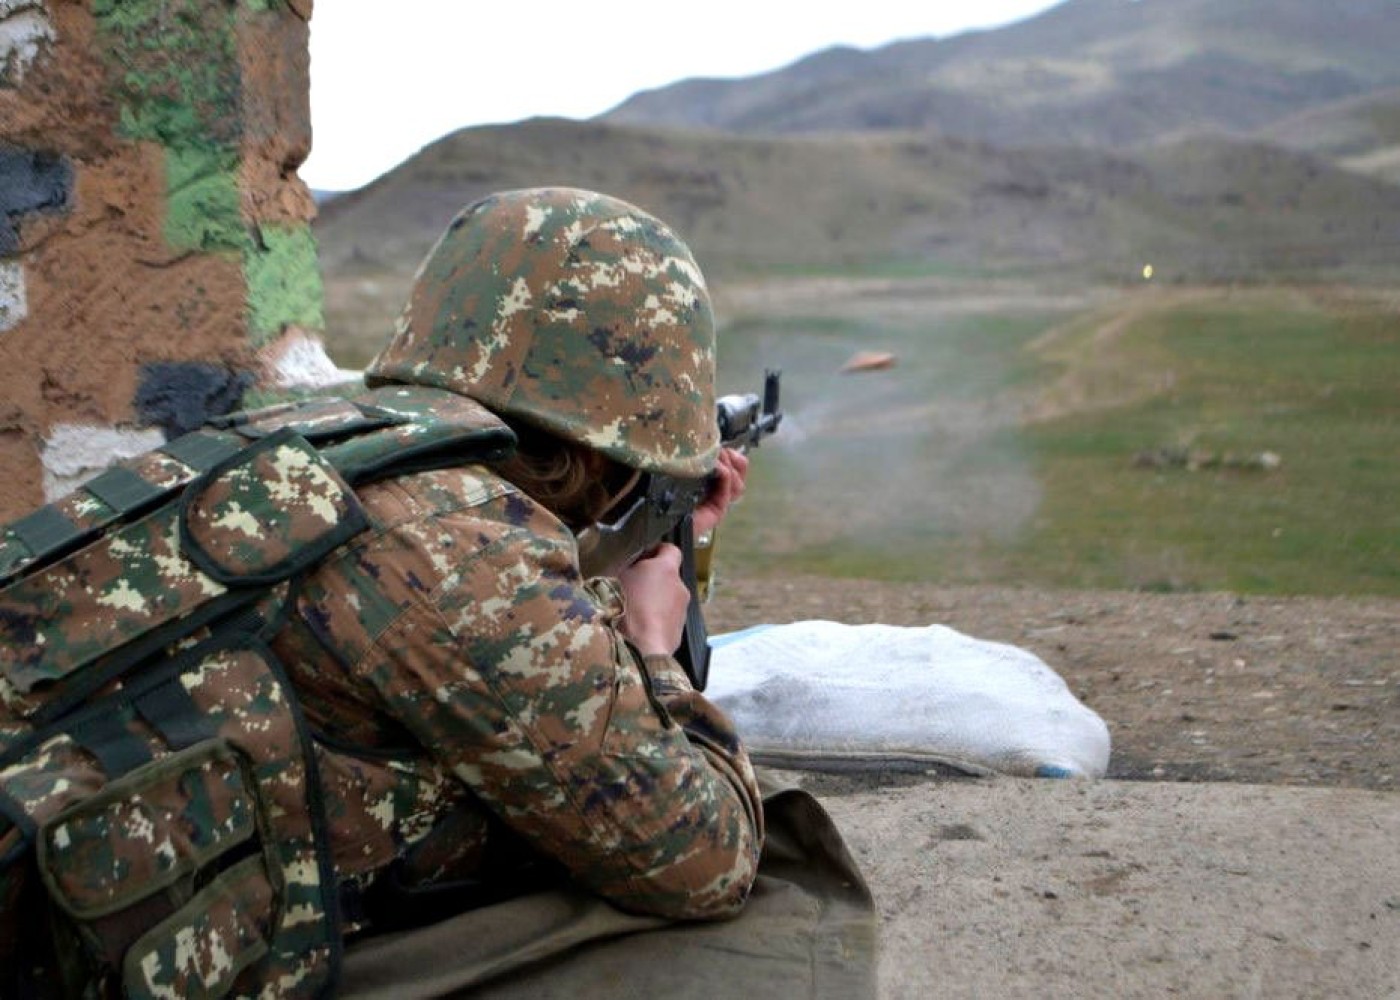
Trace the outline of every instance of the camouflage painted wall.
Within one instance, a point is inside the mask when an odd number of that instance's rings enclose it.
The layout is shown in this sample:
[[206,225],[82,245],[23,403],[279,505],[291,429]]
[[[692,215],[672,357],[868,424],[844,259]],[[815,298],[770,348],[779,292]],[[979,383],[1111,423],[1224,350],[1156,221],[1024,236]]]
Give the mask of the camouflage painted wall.
[[287,381],[286,369],[334,371],[319,347],[323,294],[310,227],[315,205],[296,172],[310,148],[308,27],[312,0],[0,0],[0,470],[0,520],[7,520],[68,489],[119,455],[141,451],[213,414],[236,408],[246,387]]

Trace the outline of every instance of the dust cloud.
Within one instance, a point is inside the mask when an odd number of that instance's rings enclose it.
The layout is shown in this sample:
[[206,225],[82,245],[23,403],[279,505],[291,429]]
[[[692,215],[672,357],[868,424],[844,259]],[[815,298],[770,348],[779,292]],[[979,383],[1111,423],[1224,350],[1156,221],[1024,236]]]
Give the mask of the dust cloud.
[[[736,534],[752,556],[770,559],[817,554],[837,560],[880,558],[903,565],[908,576],[950,539],[1014,540],[1036,514],[1043,492],[1017,432],[1023,404],[1008,388],[1017,339],[1027,340],[1065,306],[1080,307],[1084,303],[999,295],[980,288],[959,296],[935,285],[884,285],[826,280],[799,286],[750,286],[720,302],[736,315],[721,329],[720,371],[721,391],[750,391],[766,366],[783,369],[784,424],[754,459],[751,498],[736,515]],[[862,350],[896,353],[899,364],[878,371],[841,372],[848,359]],[[996,322],[1010,315],[1021,318],[1009,334]]]

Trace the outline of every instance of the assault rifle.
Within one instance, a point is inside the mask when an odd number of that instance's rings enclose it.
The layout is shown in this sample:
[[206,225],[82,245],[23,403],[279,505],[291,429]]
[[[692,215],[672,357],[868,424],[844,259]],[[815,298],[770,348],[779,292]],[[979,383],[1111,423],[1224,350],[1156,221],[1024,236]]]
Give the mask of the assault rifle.
[[[682,479],[654,473],[644,475],[632,492],[618,504],[622,512],[613,522],[589,527],[580,538],[580,561],[584,576],[614,575],[660,542],[674,543],[682,553],[682,576],[691,594],[682,644],[676,655],[696,690],[703,690],[707,682],[710,651],[701,603],[709,588],[708,559],[702,573],[697,573],[697,545],[693,525],[693,513],[711,488],[711,478]],[[779,407],[780,371],[766,371],[762,394],[733,394],[717,400],[717,418],[722,446],[746,451],[776,431],[783,416]],[[707,554],[711,539],[700,540],[700,553]]]

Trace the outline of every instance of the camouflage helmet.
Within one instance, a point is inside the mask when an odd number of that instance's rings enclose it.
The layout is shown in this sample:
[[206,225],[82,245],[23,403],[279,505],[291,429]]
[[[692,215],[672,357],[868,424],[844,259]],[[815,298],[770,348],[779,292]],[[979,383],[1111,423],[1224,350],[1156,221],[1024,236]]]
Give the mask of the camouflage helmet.
[[448,389],[569,440],[585,444],[630,467],[685,477],[701,477],[713,470],[718,447],[714,386],[714,326],[703,276],[686,245],[663,223],[637,207],[605,195],[570,188],[539,188],[496,193],[468,207],[453,221],[420,268],[393,337],[365,372],[368,384],[405,383]]

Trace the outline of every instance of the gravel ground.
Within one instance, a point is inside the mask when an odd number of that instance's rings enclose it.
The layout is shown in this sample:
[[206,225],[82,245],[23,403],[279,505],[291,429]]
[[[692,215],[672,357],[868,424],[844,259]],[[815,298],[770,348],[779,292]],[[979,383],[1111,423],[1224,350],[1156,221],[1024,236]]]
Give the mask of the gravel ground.
[[1400,994],[1400,795],[1370,791],[1252,785],[982,779],[938,782],[826,798],[826,803],[872,887],[881,921],[880,993],[887,1000],[938,998],[1298,998],[1376,1000]]

